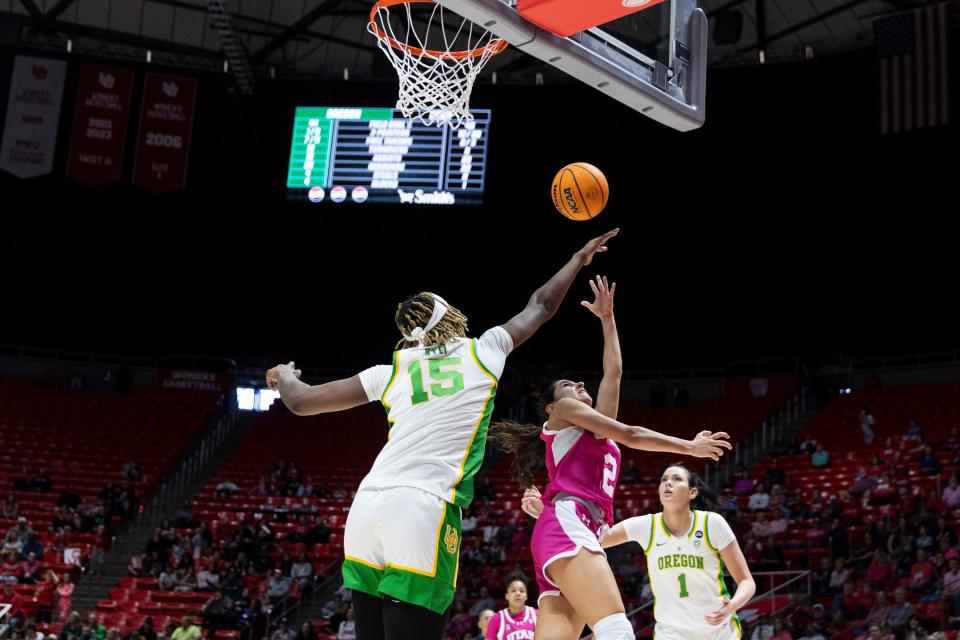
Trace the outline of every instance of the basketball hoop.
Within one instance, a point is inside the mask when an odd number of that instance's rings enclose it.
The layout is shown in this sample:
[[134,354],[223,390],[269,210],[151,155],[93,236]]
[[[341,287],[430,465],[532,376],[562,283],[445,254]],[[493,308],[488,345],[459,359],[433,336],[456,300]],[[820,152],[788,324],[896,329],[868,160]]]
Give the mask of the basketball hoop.
[[[469,100],[476,77],[491,57],[503,51],[509,43],[494,36],[484,28],[443,8],[432,0],[378,0],[371,10],[368,31],[377,37],[379,45],[398,73],[400,86],[397,107],[405,117],[418,119],[425,124],[457,128],[473,121],[469,108]],[[429,15],[415,16],[410,7],[415,4],[432,4]],[[403,4],[403,11],[394,8],[392,23],[390,8]]]

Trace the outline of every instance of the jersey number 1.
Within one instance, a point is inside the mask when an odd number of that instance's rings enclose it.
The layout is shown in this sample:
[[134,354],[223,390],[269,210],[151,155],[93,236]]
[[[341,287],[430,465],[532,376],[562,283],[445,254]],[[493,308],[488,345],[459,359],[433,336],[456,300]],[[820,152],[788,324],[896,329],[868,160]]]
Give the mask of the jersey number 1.
[[[441,367],[448,366],[457,366],[461,364],[461,358],[431,359],[427,360],[431,380],[439,381],[430,386],[430,391],[435,397],[439,397],[452,395],[464,389],[463,373],[456,370],[442,370]],[[417,360],[410,364],[407,370],[410,377],[413,391],[410,402],[414,405],[427,401],[431,398],[424,385],[421,361]]]

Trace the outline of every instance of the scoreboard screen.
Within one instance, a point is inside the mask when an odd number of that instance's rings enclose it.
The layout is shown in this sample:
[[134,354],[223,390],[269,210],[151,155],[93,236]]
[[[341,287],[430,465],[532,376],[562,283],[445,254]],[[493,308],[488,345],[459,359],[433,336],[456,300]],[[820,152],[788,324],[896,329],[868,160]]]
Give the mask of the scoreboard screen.
[[482,204],[491,110],[471,110],[475,122],[457,129],[441,126],[428,126],[417,120],[406,119],[393,108],[296,107],[287,177],[288,199],[321,203],[364,202],[433,205]]

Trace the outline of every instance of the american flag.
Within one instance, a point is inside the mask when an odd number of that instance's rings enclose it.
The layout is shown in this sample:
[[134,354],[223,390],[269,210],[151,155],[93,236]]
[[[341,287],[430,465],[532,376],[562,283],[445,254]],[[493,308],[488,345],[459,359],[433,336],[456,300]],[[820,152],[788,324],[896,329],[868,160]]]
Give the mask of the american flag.
[[880,132],[886,134],[945,124],[949,118],[948,89],[948,1],[881,17],[874,21],[874,32],[879,66]]

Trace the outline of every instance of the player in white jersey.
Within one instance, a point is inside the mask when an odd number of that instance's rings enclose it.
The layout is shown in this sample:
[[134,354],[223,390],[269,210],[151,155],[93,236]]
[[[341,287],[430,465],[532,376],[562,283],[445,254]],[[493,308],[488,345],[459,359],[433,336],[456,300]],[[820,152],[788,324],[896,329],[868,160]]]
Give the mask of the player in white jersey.
[[385,407],[390,425],[388,440],[360,486],[349,513],[344,534],[344,584],[352,590],[358,640],[429,640],[442,638],[455,588],[459,554],[461,511],[473,498],[473,477],[481,464],[498,381],[508,354],[527,339],[555,313],[578,272],[619,232],[614,230],[587,243],[566,265],[530,297],[525,309],[505,324],[485,332],[479,339],[467,339],[467,318],[437,295],[423,292],[400,303],[394,320],[403,337],[389,365],[374,366],[353,377],[314,386],[303,384],[293,362],[272,368],[266,375],[270,388],[278,389],[285,405],[296,414],[305,415],[344,410],[379,399]]
[[[665,469],[658,489],[663,512],[630,518],[613,526],[601,541],[606,549],[632,540],[639,543],[646,557],[651,588],[654,595],[655,640],[741,640],[742,628],[736,613],[755,594],[756,586],[742,552],[728,523],[715,509],[720,506],[717,497],[698,476],[679,464]],[[534,490],[524,496],[524,509],[536,517],[540,514],[542,503]],[[738,585],[735,594],[729,595],[723,577],[725,565]]]

